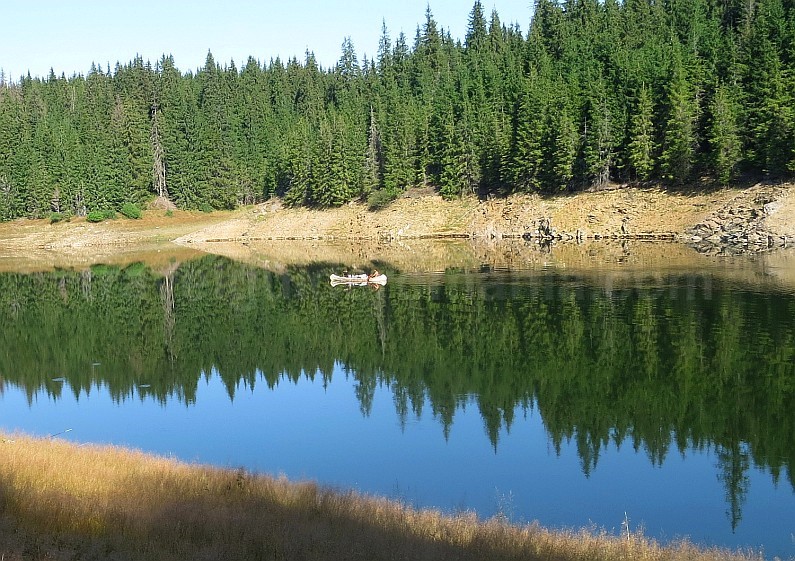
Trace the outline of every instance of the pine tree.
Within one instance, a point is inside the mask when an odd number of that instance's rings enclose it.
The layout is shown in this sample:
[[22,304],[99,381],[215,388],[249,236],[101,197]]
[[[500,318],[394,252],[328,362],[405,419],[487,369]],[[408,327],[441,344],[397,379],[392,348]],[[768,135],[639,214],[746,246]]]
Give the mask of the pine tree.
[[645,84],[639,90],[635,109],[632,115],[630,123],[628,154],[628,162],[637,178],[643,181],[650,179],[655,163],[654,155],[655,151],[652,96]]
[[392,46],[385,20],[382,20],[382,33],[379,40],[377,58],[377,69],[380,76],[384,82],[391,83],[394,79],[394,57],[392,51]]
[[377,120],[375,108],[371,106],[370,111],[367,152],[365,160],[364,181],[364,190],[365,194],[380,188],[384,171],[384,157],[380,129]]
[[440,165],[439,191],[443,198],[450,199],[461,195],[467,187],[466,172],[466,157],[464,152],[463,141],[459,128],[450,116],[445,124],[444,129],[444,142]]
[[690,178],[694,162],[697,141],[696,136],[696,114],[695,95],[685,75],[684,70],[677,59],[671,81],[668,87],[668,113],[664,132],[662,149],[660,160],[663,177],[676,183],[683,183]]
[[486,48],[488,38],[488,34],[486,26],[486,20],[482,4],[480,0],[476,0],[470,13],[467,33],[465,41],[465,46],[468,51],[480,52]]
[[578,148],[578,136],[576,126],[567,107],[560,105],[550,112],[547,131],[547,153],[546,188],[555,191],[564,191],[570,189],[575,173],[575,165]]
[[354,80],[360,76],[360,70],[357,57],[356,52],[350,37],[349,36],[344,39],[342,46],[342,53],[337,66],[337,71],[343,78],[347,82]]
[[608,98],[606,87],[602,80],[593,80],[592,85],[592,90],[589,92],[584,110],[583,135],[583,155],[584,173],[587,183],[593,186],[600,187],[604,185],[609,181],[615,155],[614,111],[611,102]]
[[15,160],[14,155],[20,151],[21,135],[21,119],[16,118],[21,114],[21,93],[18,87],[7,87],[3,85],[0,89],[0,220],[9,220],[19,216],[18,185],[16,179],[18,175],[14,169]]
[[164,149],[160,130],[161,112],[158,102],[155,100],[152,105],[151,112],[151,125],[150,144],[152,152],[152,184],[155,192],[159,198],[168,199],[169,196],[168,191]]
[[164,55],[158,63],[158,74],[155,85],[156,97],[159,105],[152,118],[157,117],[157,129],[160,134],[163,158],[164,173],[168,183],[167,187],[171,199],[177,206],[185,208],[198,208],[199,198],[197,187],[199,167],[197,163],[197,146],[198,142],[196,97],[191,85],[191,79],[182,76],[175,67],[173,57]]
[[756,93],[748,109],[751,120],[749,128],[752,135],[752,154],[758,164],[767,174],[780,175],[792,164],[795,145],[795,113],[793,109],[793,94],[788,91],[779,59],[774,52],[767,52],[762,59],[756,62],[756,68],[763,78],[750,90]]
[[728,184],[733,177],[740,159],[741,144],[738,126],[738,111],[736,102],[729,87],[722,84],[717,88],[710,107],[711,117],[708,139],[710,145],[712,166],[717,179],[724,184]]
[[544,149],[544,141],[547,129],[547,102],[538,77],[532,76],[526,81],[526,89],[516,106],[513,128],[513,137],[511,141],[507,167],[505,174],[517,189],[528,191],[540,190],[545,156]]

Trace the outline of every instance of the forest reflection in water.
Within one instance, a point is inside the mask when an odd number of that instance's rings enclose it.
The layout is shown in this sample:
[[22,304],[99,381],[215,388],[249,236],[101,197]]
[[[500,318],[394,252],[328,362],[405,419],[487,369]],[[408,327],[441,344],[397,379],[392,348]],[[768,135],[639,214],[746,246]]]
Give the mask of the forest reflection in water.
[[[595,283],[557,271],[477,270],[455,269],[436,274],[410,275],[387,269],[389,284],[381,290],[332,288],[327,280],[335,265],[317,264],[276,273],[214,255],[180,264],[162,275],[140,264],[28,274],[0,273],[0,387],[20,389],[31,407],[105,390],[116,405],[141,401],[196,407],[203,381],[215,376],[230,400],[263,384],[274,391],[284,381],[333,387],[342,371],[356,398],[361,417],[370,417],[377,392],[389,392],[400,427],[429,416],[439,425],[444,447],[467,411],[477,410],[491,449],[500,455],[501,441],[524,419],[538,412],[550,448],[556,456],[575,449],[581,472],[588,479],[600,469],[600,459],[614,449],[628,448],[656,467],[690,454],[711,453],[725,496],[726,524],[735,532],[743,519],[753,473],[764,471],[784,509],[793,507],[795,437],[795,295],[784,291],[734,285],[720,276],[667,273],[653,282],[630,285]],[[795,548],[780,536],[765,545],[790,556]],[[1,427],[16,427],[11,419],[0,418]]]

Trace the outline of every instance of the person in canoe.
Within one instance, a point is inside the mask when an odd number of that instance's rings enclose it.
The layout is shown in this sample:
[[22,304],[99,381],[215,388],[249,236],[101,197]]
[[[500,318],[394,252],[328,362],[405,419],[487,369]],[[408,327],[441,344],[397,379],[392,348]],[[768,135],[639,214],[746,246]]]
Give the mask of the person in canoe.
[[379,276],[380,274],[380,272],[376,269],[375,268],[369,276],[370,281],[371,280]]

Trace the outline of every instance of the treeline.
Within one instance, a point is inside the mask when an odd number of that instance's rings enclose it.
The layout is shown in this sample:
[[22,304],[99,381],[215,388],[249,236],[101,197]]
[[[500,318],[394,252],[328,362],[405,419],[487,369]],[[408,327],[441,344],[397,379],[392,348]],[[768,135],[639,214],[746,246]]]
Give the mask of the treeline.
[[742,172],[780,176],[795,172],[795,2],[791,0],[565,0],[537,0],[527,34],[517,25],[504,25],[495,11],[488,18],[478,0],[470,12],[468,30],[462,43],[440,28],[429,9],[413,40],[401,33],[394,41],[384,26],[376,58],[359,61],[350,39],[344,39],[340,60],[332,69],[321,68],[310,51],[304,61],[275,59],[264,65],[251,58],[239,70],[234,62],[221,66],[209,52],[203,68],[182,74],[169,55],[152,64],[137,58],[112,70],[93,67],[87,76],[27,78],[0,87],[0,218],[119,209],[124,202],[141,204],[160,194],[183,208],[229,208],[278,196],[293,205],[335,206],[360,198],[379,208],[411,186],[434,186],[444,195],[571,191],[604,184],[611,180],[664,180],[679,184],[706,175],[726,183]]

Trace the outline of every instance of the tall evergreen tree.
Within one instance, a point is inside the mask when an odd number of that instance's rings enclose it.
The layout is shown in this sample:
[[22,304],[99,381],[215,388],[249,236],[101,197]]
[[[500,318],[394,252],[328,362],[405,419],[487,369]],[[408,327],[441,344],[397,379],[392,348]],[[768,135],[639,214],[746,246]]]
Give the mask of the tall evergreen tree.
[[591,88],[587,96],[583,113],[582,150],[583,154],[584,174],[587,184],[598,187],[603,186],[608,183],[615,156],[614,149],[616,142],[614,109],[607,93],[607,89],[603,80],[593,80]]
[[655,165],[655,134],[654,130],[652,97],[648,87],[644,83],[638,93],[636,105],[630,121],[628,156],[628,162],[637,178],[644,181],[650,178]]
[[697,143],[696,130],[696,115],[695,94],[677,57],[668,90],[667,101],[668,109],[663,138],[662,150],[660,160],[663,177],[676,183],[682,183],[690,178],[695,158],[695,152]]
[[711,106],[711,119],[708,137],[710,145],[712,166],[717,179],[724,184],[728,184],[734,175],[740,159],[741,143],[739,133],[737,104],[729,87],[722,84],[717,87]]
[[526,89],[521,96],[517,104],[513,126],[513,137],[511,143],[507,169],[505,174],[518,189],[533,191],[540,190],[545,159],[544,146],[547,128],[547,105],[546,92],[542,87],[541,81],[535,75],[526,81]]
[[544,183],[544,189],[552,192],[569,190],[572,186],[572,181],[575,176],[575,167],[577,155],[579,149],[577,128],[564,98],[552,106],[548,115],[545,144],[546,144]]

